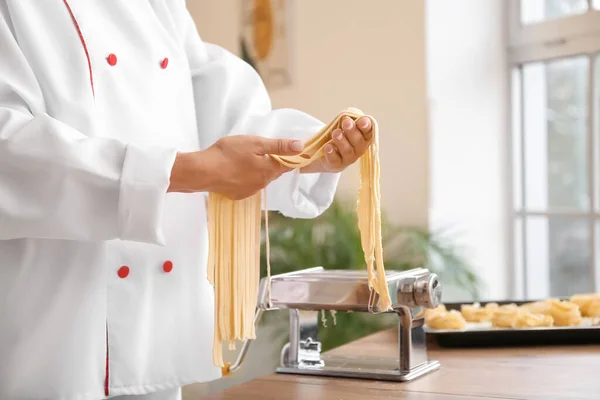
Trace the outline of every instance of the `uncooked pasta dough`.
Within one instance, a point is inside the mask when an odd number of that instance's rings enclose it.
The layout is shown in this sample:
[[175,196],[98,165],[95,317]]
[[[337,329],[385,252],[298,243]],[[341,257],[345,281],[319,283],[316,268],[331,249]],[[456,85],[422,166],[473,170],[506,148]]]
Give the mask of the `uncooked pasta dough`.
[[[322,310],[320,311],[321,319],[322,327],[327,328],[327,323],[326,310]],[[329,310],[331,316],[333,321],[334,326],[337,325],[337,316],[336,318],[337,311],[335,310]]]
[[254,317],[258,292],[260,248],[261,210],[260,195],[237,201],[233,201],[219,194],[210,193],[208,204],[209,232],[211,242],[207,273],[208,279],[215,287],[215,317],[213,359],[215,365],[224,367],[222,352],[222,342],[228,342],[229,348],[233,350],[236,340],[255,339]]
[[570,298],[570,301],[578,305],[580,309],[581,313],[583,317],[600,317],[600,294],[578,294],[580,295],[575,295]]
[[551,314],[554,320],[554,326],[576,326],[581,324],[582,320],[581,313],[579,307],[576,303],[565,301],[553,301],[551,304]]
[[431,320],[437,315],[447,311],[445,305],[441,304],[436,307],[437,308],[431,309],[425,309],[424,314],[424,323],[428,325]]
[[549,327],[553,326],[553,317],[549,315],[533,313],[525,309],[520,309],[518,317],[514,324],[514,328],[522,328],[545,327]]
[[432,329],[441,330],[462,330],[466,329],[467,325],[465,320],[460,312],[456,310],[451,310],[449,311],[440,311],[431,315],[427,323],[427,326]]
[[[478,303],[461,305],[461,314],[468,323],[484,323],[484,326],[491,323],[492,328],[513,328],[522,329],[558,326],[591,326],[600,324],[600,294],[590,293],[592,294],[577,294],[570,297],[569,301],[562,301],[556,298],[526,303],[519,306],[512,304],[500,306],[496,303],[488,303],[484,308]],[[429,327],[436,326],[444,326],[443,318],[457,319],[446,311],[446,307],[442,304],[435,309],[424,311],[425,322]],[[467,328],[479,329],[479,327],[467,324]],[[452,320],[449,325],[456,324]]]
[[485,307],[481,307],[480,303],[475,303],[471,305],[465,305],[467,304],[461,306],[461,312],[463,316],[467,322],[488,322],[492,319],[494,312],[498,307],[498,303],[488,303]]
[[479,303],[475,303],[471,305],[467,304],[461,305],[461,315],[462,313],[464,319],[468,322],[477,322],[477,320],[475,314],[477,310],[481,308]]
[[551,315],[551,305],[553,301],[557,301],[554,299],[550,299],[552,300],[547,300],[527,303],[522,305],[521,308],[528,310],[532,313],[548,315]]
[[326,310],[321,310],[321,321],[324,328],[328,327],[327,326]]
[[[361,243],[367,267],[369,288],[379,295],[379,307],[384,311],[391,310],[391,300],[387,283],[383,261],[383,256],[381,230],[380,187],[379,142],[379,135],[377,122],[371,117],[373,138],[372,142],[368,149],[360,158],[360,185],[357,204],[358,223],[361,236]],[[329,125],[324,128],[306,143],[303,151],[300,155],[292,156],[284,156],[272,155],[272,157],[288,168],[303,168],[323,156],[325,146],[331,139],[332,132],[341,126],[342,119],[347,116],[355,120],[366,115],[356,108],[348,108],[337,116]]]
[[519,317],[519,308],[514,304],[507,305],[501,306],[494,312],[491,322],[493,327],[504,328],[512,328],[515,326],[516,322]]
[[583,316],[595,318],[596,317],[600,317],[600,298],[595,298],[586,303],[580,307]]
[[[222,343],[227,342],[232,349],[236,340],[254,339],[256,335],[254,320],[260,274],[260,253],[261,201],[267,199],[260,193],[237,202],[218,194],[210,193],[208,197],[209,246],[208,278],[215,289],[215,325],[213,355],[214,364],[223,368]],[[361,242],[368,273],[368,287],[378,295],[379,309],[383,311],[391,310],[391,302],[384,269],[381,230],[380,195],[380,169],[378,156],[379,136],[377,122],[371,117],[373,138],[372,143],[360,159],[360,188],[358,193],[357,210]],[[294,169],[305,167],[323,156],[325,145],[330,142],[333,130],[341,127],[342,119],[347,116],[355,120],[366,115],[357,109],[351,108],[342,112],[331,122],[306,143],[302,154],[289,157],[271,155],[271,157],[287,167]],[[270,304],[270,273],[268,229],[266,235],[267,254],[268,300]],[[268,216],[265,205],[265,224],[268,228]],[[224,374],[229,373],[225,367]]]

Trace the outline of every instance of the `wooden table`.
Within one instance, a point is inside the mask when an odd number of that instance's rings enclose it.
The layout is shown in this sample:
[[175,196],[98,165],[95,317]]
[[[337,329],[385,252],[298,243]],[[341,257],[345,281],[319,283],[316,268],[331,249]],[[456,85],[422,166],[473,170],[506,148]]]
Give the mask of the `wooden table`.
[[[429,346],[429,358],[439,360],[442,365],[440,369],[412,382],[400,383],[334,378],[326,378],[290,375],[271,375],[245,383],[208,398],[214,400],[244,399],[249,400],[296,400],[378,400],[382,399],[439,400],[527,399],[546,400],[577,400],[600,399],[600,346],[579,346],[482,349],[441,349]],[[395,329],[378,333],[341,347],[330,353],[353,354],[388,355],[395,350],[397,333]]]

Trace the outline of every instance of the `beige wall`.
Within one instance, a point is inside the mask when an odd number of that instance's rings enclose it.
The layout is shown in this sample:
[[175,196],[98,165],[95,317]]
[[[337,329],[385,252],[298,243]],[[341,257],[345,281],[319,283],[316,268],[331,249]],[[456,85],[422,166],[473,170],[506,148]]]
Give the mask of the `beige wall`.
[[[291,107],[301,109],[324,121],[328,121],[345,107],[354,106],[376,117],[381,127],[381,137],[382,203],[387,213],[397,221],[404,224],[427,226],[429,202],[429,147],[427,127],[424,8],[424,1],[377,0],[368,3],[364,0],[290,0],[292,11],[292,26],[294,83],[291,87],[271,92],[274,107]],[[239,0],[188,0],[188,7],[196,21],[199,32],[205,41],[218,44],[238,54],[239,18]],[[345,174],[339,192],[354,198],[358,182],[358,170],[354,167]]]
[[[508,214],[507,181],[508,161],[507,157],[508,107],[508,75],[505,33],[505,0],[452,0],[427,0],[427,45],[431,153],[430,226],[435,227],[452,228],[456,242],[468,246],[470,260],[484,284],[480,293],[484,300],[504,299],[515,294],[510,292],[509,267],[512,263],[508,256]],[[445,301],[471,299],[466,293],[453,299],[452,292],[444,290]]]

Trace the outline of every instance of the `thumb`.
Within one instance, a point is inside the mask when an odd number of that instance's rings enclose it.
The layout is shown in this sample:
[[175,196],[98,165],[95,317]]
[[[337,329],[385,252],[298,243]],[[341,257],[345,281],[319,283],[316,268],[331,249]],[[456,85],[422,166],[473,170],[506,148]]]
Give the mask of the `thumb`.
[[287,139],[280,139],[260,138],[258,145],[258,150],[259,154],[264,155],[270,154],[279,155],[295,155],[300,154],[303,150],[304,146],[302,142],[297,140]]

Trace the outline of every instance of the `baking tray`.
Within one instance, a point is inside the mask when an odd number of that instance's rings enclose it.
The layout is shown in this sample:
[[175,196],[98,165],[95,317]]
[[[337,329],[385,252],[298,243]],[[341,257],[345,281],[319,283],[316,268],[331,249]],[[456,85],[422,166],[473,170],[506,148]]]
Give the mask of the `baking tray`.
[[[493,328],[490,323],[467,323],[467,330],[435,330],[425,326],[425,331],[428,338],[442,347],[504,347],[527,346],[554,345],[595,344],[600,344],[600,326],[591,326],[591,318],[585,318],[582,326],[568,327],[510,328]],[[443,303],[449,311],[453,309],[460,311],[461,305],[470,303],[460,302],[462,303]],[[522,305],[531,301],[501,301],[493,302],[500,305],[511,304]],[[488,302],[480,302],[481,306],[485,306]]]

